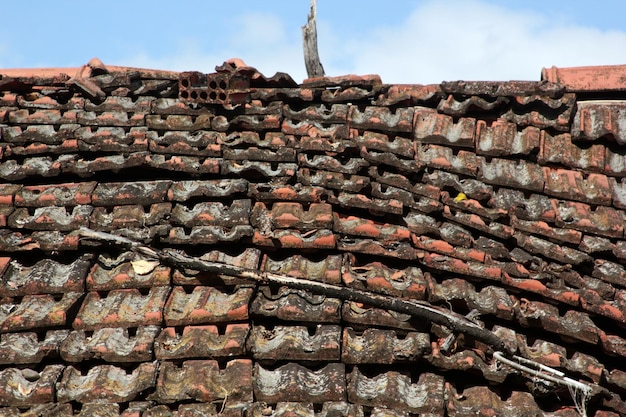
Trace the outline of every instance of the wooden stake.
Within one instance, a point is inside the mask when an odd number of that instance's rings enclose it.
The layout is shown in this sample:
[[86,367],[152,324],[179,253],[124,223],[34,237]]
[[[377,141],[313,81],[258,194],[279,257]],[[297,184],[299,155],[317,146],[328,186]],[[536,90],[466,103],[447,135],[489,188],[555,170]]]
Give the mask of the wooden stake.
[[321,77],[325,75],[324,70],[319,58],[317,41],[316,18],[316,0],[311,0],[311,6],[306,25],[302,26],[305,64],[308,78]]

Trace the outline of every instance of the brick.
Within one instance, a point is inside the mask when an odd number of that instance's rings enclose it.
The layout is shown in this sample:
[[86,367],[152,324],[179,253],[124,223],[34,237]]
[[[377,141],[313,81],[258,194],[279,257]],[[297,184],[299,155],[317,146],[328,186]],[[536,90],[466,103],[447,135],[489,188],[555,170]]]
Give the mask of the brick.
[[476,135],[477,139],[476,148],[477,155],[501,156],[529,155],[538,151],[540,147],[541,131],[535,127],[529,127],[519,130],[516,124],[499,120],[495,120],[489,127],[485,121],[478,121],[476,127]]
[[475,177],[480,166],[481,159],[478,158],[475,153],[464,150],[455,150],[449,147],[432,144],[418,144],[417,149],[416,159],[428,167],[470,176]]
[[609,151],[603,145],[597,144],[584,144],[587,146],[582,147],[577,143],[573,142],[570,134],[566,133],[551,135],[542,130],[543,139],[541,149],[538,158],[538,162],[543,165],[554,164],[559,164],[571,169],[578,169],[588,171],[601,171],[605,169],[605,153]]
[[350,364],[391,364],[399,362],[412,361],[418,360],[430,350],[430,337],[428,333],[409,332],[404,336],[400,336],[393,330],[387,330],[370,328],[366,329],[362,332],[358,332],[349,327],[343,330],[341,359],[343,363]]
[[188,360],[177,366],[171,362],[162,362],[156,386],[156,392],[149,397],[159,402],[168,404],[182,401],[193,400],[203,402],[219,401],[227,406],[232,404],[249,403],[253,402],[252,375],[252,361],[245,359],[237,359],[227,362],[225,368],[220,368],[217,361],[211,360]]
[[245,320],[248,318],[248,304],[253,292],[253,288],[240,288],[229,293],[221,291],[213,287],[196,286],[191,294],[187,294],[183,287],[175,286],[172,291],[164,309],[165,323],[169,326],[176,326],[207,323],[211,324]]
[[36,186],[22,186],[15,194],[15,205],[20,207],[68,206],[87,205],[91,203],[91,195],[96,185],[96,182],[80,182],[78,183],[72,183]]
[[315,372],[295,363],[290,363],[279,367],[274,370],[266,369],[257,363],[255,365],[253,382],[255,400],[271,403],[275,403],[283,401],[290,401],[320,403],[331,401],[344,401],[346,396],[345,366],[339,363],[330,363]]
[[415,114],[415,119],[414,138],[423,143],[427,143],[468,148],[475,149],[475,141],[474,137],[476,128],[476,120],[472,118],[460,118],[455,122],[452,116],[440,114],[435,110],[427,108],[416,107]]
[[291,321],[321,323],[339,323],[340,317],[341,300],[312,294],[304,291],[293,290],[286,287],[280,287],[277,292],[272,292],[269,287],[262,286],[259,290],[250,305],[250,315],[254,316],[271,317],[275,317],[281,320]]
[[363,130],[379,130],[387,132],[411,132],[413,128],[414,109],[410,107],[407,108],[399,107],[393,110],[387,107],[382,107],[368,106],[362,111],[356,106],[351,108],[348,116],[348,120],[352,128]]
[[494,158],[489,162],[485,158],[479,157],[479,169],[478,180],[491,184],[513,187],[533,191],[543,192],[544,186],[544,175],[541,166],[522,160],[513,160]]
[[159,330],[159,326],[139,326],[135,331],[135,335],[130,335],[129,330],[124,328],[106,328],[98,329],[88,336],[84,330],[73,330],[62,342],[60,348],[60,354],[65,362],[77,362],[97,360],[103,360],[107,362],[121,363],[136,362],[148,362],[152,360],[153,346],[155,338]]
[[117,403],[132,401],[142,392],[154,387],[157,373],[156,362],[140,364],[129,373],[126,369],[111,365],[100,365],[91,367],[85,376],[80,371],[72,366],[68,366],[64,371],[61,379],[58,383],[56,391],[57,401],[62,402],[75,401],[81,403],[92,403],[97,401]]
[[63,371],[64,365],[47,365],[39,372],[33,370],[13,368],[6,368],[0,371],[0,406],[10,406],[23,407],[41,404],[51,403],[55,401],[55,384]]
[[93,209],[91,206],[83,205],[79,205],[71,209],[63,207],[40,207],[32,209],[24,208],[18,208],[14,210],[8,218],[8,223],[11,228],[19,229],[40,230],[70,231],[75,230],[83,226],[87,227],[89,224],[89,217]]
[[40,294],[58,294],[74,292],[83,292],[85,277],[91,265],[92,254],[85,254],[69,263],[62,263],[50,258],[43,259],[30,266],[22,264],[15,260],[11,261],[1,275],[3,284],[0,288],[0,297],[15,297]]
[[127,182],[103,183],[99,183],[94,190],[92,197],[92,203],[96,206],[131,205],[131,204],[146,205],[162,202],[166,200],[168,190],[172,182],[168,180],[158,180],[154,181],[144,181],[125,183]]
[[107,231],[131,228],[142,228],[152,226],[159,224],[167,224],[172,210],[172,203],[159,203],[150,205],[149,208],[138,205],[130,205],[110,207],[96,207],[91,214],[90,219],[90,227],[98,230]]
[[7,333],[0,335],[0,364],[4,365],[19,364],[38,364],[44,359],[58,357],[59,348],[63,340],[67,337],[69,330],[49,330],[45,332],[45,336],[40,340],[36,332]]
[[47,329],[53,327],[65,326],[68,318],[68,312],[76,303],[82,297],[82,293],[75,292],[71,292],[62,295],[57,301],[53,295],[26,295],[19,302],[11,298],[3,298],[0,302],[0,332],[13,332],[32,329]]
[[295,228],[299,230],[306,230],[331,228],[333,221],[332,207],[330,204],[318,203],[311,203],[307,211],[302,204],[294,202],[277,202],[273,203],[270,210],[264,203],[256,202],[250,217],[250,221],[253,226],[264,231],[268,226],[272,229],[282,229]]
[[260,325],[254,325],[247,341],[248,349],[256,360],[293,361],[338,361],[340,356],[340,336],[341,330],[340,326],[330,325],[318,325],[310,329],[304,326],[275,326],[270,329]]
[[238,178],[236,179],[202,180],[177,181],[172,183],[167,193],[168,200],[173,201],[185,201],[195,197],[224,197],[246,192],[248,188],[248,180]]
[[126,328],[161,324],[163,317],[162,311],[169,291],[169,287],[155,287],[150,289],[148,293],[144,295],[137,289],[122,289],[110,291],[105,297],[96,292],[89,292],[85,298],[72,327],[78,330],[96,330],[106,327],[117,327]]
[[261,267],[261,271],[288,276],[333,284],[338,284],[341,282],[342,260],[342,255],[330,255],[318,260],[310,259],[303,255],[298,254],[296,255],[285,257],[280,254],[265,254],[263,260]]
[[248,323],[227,324],[223,330],[214,325],[186,326],[180,331],[173,327],[165,327],[159,334],[155,341],[154,346],[155,357],[160,360],[167,359],[206,358],[214,358],[240,356],[246,354],[246,342],[250,329]]
[[396,371],[390,371],[371,377],[365,376],[356,366],[353,371],[349,374],[347,387],[348,393],[348,398],[350,402],[366,406],[376,406],[392,408],[400,408],[411,413],[420,414],[444,415],[444,378],[438,375],[427,373],[420,374],[416,382],[412,383],[411,378]]
[[612,195],[608,178],[602,174],[589,174],[585,176],[581,172],[577,171],[558,169],[552,169],[544,167],[545,189],[546,194],[566,199],[602,205],[611,205]]

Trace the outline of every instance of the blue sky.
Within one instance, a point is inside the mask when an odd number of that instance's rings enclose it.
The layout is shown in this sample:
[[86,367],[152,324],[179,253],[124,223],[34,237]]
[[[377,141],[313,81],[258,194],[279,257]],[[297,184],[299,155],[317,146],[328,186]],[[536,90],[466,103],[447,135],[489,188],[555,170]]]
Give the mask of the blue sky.
[[[434,83],[446,80],[500,80],[519,79],[538,80],[541,67],[619,64],[626,64],[626,1],[526,0],[522,1],[466,0],[318,0],[318,29],[320,57],[328,75],[377,73],[388,83]],[[232,57],[238,57],[270,77],[277,71],[288,72],[297,82],[306,77],[303,61],[301,32],[309,7],[309,0],[179,0],[175,1],[153,0],[110,1],[31,0],[27,3],[15,1],[3,3],[3,18],[0,27],[0,68],[80,66],[93,57],[98,57],[106,64],[145,67],[159,69],[213,71],[215,66]]]

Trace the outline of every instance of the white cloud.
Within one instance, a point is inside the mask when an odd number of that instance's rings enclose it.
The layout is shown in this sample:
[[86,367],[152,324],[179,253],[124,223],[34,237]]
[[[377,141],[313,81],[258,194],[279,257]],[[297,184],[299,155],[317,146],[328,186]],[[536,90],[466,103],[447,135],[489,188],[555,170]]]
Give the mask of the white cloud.
[[[379,73],[386,83],[437,83],[444,80],[501,80],[518,79],[539,80],[541,67],[617,64],[626,62],[626,32],[607,32],[596,29],[572,26],[565,26],[565,22],[555,22],[535,13],[512,11],[505,8],[477,1],[450,1],[442,2],[432,0],[418,7],[395,27],[377,29],[359,39],[353,39],[341,49],[342,57],[335,57],[326,67],[334,72]],[[352,66],[338,65],[334,69],[331,64],[339,59],[352,62]],[[331,45],[320,45],[321,50]]]

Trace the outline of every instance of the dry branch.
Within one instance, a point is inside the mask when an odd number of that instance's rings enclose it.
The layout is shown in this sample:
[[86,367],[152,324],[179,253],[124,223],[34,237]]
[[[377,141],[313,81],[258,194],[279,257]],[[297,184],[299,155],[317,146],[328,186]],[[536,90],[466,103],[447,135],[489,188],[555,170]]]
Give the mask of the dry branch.
[[325,76],[324,70],[319,58],[317,39],[316,18],[316,0],[311,0],[311,6],[306,25],[302,26],[305,64],[307,72],[307,76],[310,78]]

